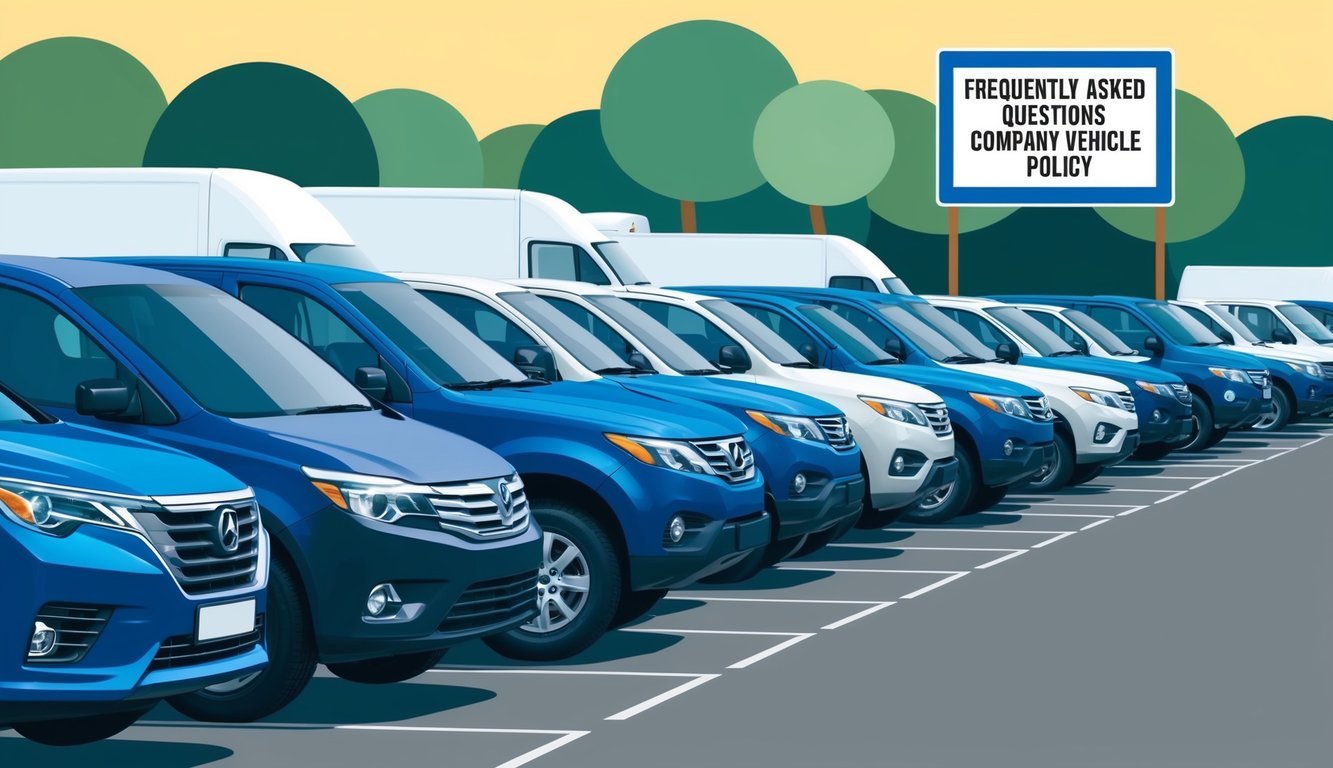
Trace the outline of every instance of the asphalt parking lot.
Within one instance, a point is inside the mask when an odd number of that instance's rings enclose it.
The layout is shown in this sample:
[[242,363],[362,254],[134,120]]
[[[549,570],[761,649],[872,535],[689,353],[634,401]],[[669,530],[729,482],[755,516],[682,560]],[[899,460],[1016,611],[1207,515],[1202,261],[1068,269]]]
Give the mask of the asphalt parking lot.
[[266,766],[279,764],[349,766],[437,763],[461,768],[698,766],[1323,766],[1333,752],[1333,560],[1329,558],[1333,421],[1321,420],[1269,436],[1238,433],[1211,451],[1125,464],[1080,487],[1053,494],[1012,496],[991,511],[936,527],[896,524],[880,531],[859,531],[803,560],[786,563],[745,584],[674,592],[644,619],[609,635],[586,653],[562,665],[516,665],[475,644],[452,650],[441,667],[409,683],[380,687],[351,684],[322,673],[296,703],[263,724],[218,727],[186,721],[164,706],[114,740],[84,747],[54,751],[0,732],[0,765]]

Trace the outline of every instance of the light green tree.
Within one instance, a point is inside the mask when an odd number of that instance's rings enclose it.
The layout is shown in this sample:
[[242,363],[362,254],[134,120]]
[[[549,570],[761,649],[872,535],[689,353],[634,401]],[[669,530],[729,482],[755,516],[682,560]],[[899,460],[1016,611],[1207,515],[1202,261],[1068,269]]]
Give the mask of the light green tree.
[[483,186],[499,188],[515,188],[519,186],[524,163],[534,141],[542,131],[544,126],[533,124],[521,124],[504,128],[490,134],[479,142],[483,154],[484,177]]
[[354,103],[372,137],[378,158],[380,185],[398,187],[476,187],[483,183],[483,166],[482,151],[474,131],[464,116],[449,103],[429,93],[411,89],[389,89],[370,94]]

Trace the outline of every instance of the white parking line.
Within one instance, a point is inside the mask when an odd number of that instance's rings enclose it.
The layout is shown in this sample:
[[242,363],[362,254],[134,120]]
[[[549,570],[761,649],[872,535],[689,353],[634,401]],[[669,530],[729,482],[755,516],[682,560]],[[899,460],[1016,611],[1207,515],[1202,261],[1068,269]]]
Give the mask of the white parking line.
[[509,729],[462,728],[418,726],[339,725],[334,727],[339,730],[353,730],[399,732],[444,733],[487,733],[509,735],[561,735],[558,739],[516,757],[495,767],[497,768],[518,768],[573,742],[582,737],[588,735],[590,731],[553,731]]
[[970,528],[954,526],[942,526],[933,528],[890,528],[882,529],[888,532],[911,532],[915,533],[926,532],[956,532],[979,533],[998,533],[1041,534],[1054,534],[1065,533],[1061,531],[1015,529],[1005,528]]
[[[1093,486],[1082,486],[1084,487],[1100,489],[1108,489],[1108,492],[1130,492],[1145,493],[1168,494],[1173,491],[1169,489],[1151,489],[1123,488],[1112,486],[1097,485]],[[1202,478],[1188,478],[1191,479],[1204,479]]]
[[743,669],[816,635],[816,633],[808,633],[761,631],[680,629],[636,628],[623,628],[617,631],[657,634],[755,636],[782,637],[789,638],[777,645],[728,666],[727,669]]
[[814,599],[778,598],[756,598],[716,597],[704,594],[683,593],[683,594],[671,594],[661,599],[666,600],[692,600],[712,602],[768,603],[807,604],[852,605],[878,605],[881,601],[863,600],[836,600]]
[[967,575],[970,571],[960,572],[903,596],[900,599],[904,600],[913,599],[961,578]]
[[1186,490],[1181,490],[1170,495],[1153,501],[1153,504],[1161,504],[1173,500],[1189,492]]
[[1125,508],[1134,505],[1126,504],[1114,504],[1071,502],[1025,502],[1025,506],[1038,507],[1057,507],[1080,508]]
[[1129,509],[1122,512],[1118,513],[1117,517],[1123,517],[1128,516],[1136,512],[1147,508],[1147,504],[1143,506],[1140,506]]
[[1101,519],[1088,524],[1081,528],[1080,531],[1086,531],[1110,521],[1108,519]]
[[699,675],[694,680],[684,683],[665,692],[605,718],[608,721],[622,721],[630,719],[669,700],[701,686],[721,676],[720,674]]
[[[1123,476],[1117,476],[1137,480],[1198,480],[1215,478],[1217,476],[1191,476],[1169,475],[1127,475]],[[1120,490],[1129,490],[1127,489],[1117,489]],[[1102,486],[1093,486],[1097,488]]]
[[1021,549],[1010,552],[1010,553],[980,565],[976,566],[976,570],[986,569],[1006,561],[1017,557],[1030,551],[1026,549]]
[[728,666],[727,669],[743,669],[757,663],[810,638],[815,636],[815,633],[804,633],[793,637],[767,650],[761,652],[742,660]]
[[429,673],[456,674],[492,674],[594,676],[664,678],[692,678],[705,676],[699,673],[651,672],[596,670],[562,670],[540,669],[478,668],[460,667],[456,668],[441,668],[428,670]]
[[[1018,512],[1009,512],[1005,512],[991,513],[989,514],[1000,514],[1024,517],[1045,517],[1068,518],[1101,518],[1112,517],[1115,515],[1107,515],[1084,513],[1054,513]],[[1105,505],[1118,508],[1131,506],[1129,505]]]
[[870,569],[809,566],[792,566],[784,564],[779,564],[774,567],[780,570],[803,571],[814,571],[838,573],[865,573],[888,574],[915,574],[936,575],[955,574],[959,571],[951,570],[917,570],[895,569]]
[[842,619],[821,627],[821,630],[835,630],[866,617],[895,604],[893,601],[889,601],[876,604],[857,613]]
[[1061,532],[1053,538],[1046,540],[1034,545],[1033,549],[1041,548],[1073,535],[1078,531],[1069,531],[1067,532]]

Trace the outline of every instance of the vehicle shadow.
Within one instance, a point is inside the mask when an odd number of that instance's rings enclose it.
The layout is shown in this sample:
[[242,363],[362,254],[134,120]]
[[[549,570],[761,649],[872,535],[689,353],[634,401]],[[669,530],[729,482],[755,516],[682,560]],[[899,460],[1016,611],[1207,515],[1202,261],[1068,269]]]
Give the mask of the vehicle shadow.
[[568,659],[544,662],[527,662],[507,658],[493,651],[481,641],[474,641],[452,648],[441,667],[446,668],[453,665],[463,666],[526,667],[563,667],[587,665],[651,655],[673,646],[684,640],[682,636],[659,634],[619,632],[613,631],[607,633],[586,651]]
[[227,759],[233,755],[233,750],[217,745],[183,742],[156,742],[123,737],[75,747],[48,747],[25,740],[15,734],[0,735],[0,766],[41,766],[45,768],[88,768],[92,766],[133,766],[137,768],[191,768]]
[[826,546],[802,558],[788,561],[801,564],[816,562],[838,563],[843,562],[862,562],[886,560],[902,556],[905,552],[893,548],[867,543],[853,543],[844,539],[835,542],[841,546]]
[[749,591],[782,590],[817,582],[835,576],[833,572],[789,570],[778,569],[769,567],[747,581],[731,584],[697,584],[688,588],[691,592],[724,591],[728,592]]
[[[1064,487],[1057,492],[1041,492],[1025,493],[1018,491],[1012,495],[1024,497],[1022,501],[1008,501],[1008,496],[998,504],[1028,504],[1035,501],[1046,502],[1058,502],[1061,498],[1094,496],[1103,495],[1114,491],[1115,487],[1098,485],[1085,485]],[[1094,482],[1103,478],[1099,477],[1089,482]]]

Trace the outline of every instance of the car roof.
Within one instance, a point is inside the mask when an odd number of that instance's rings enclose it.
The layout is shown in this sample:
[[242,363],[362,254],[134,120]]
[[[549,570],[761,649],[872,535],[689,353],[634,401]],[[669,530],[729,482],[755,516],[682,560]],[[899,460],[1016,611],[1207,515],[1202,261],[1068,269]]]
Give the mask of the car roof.
[[989,298],[956,296],[933,294],[921,294],[920,297],[932,303],[939,302],[948,303],[958,305],[972,305],[978,307],[1004,306],[1005,302]]
[[47,282],[56,283],[72,288],[80,288],[109,285],[144,284],[197,284],[193,280],[170,273],[98,259],[0,255],[0,273],[27,278],[33,282]]
[[288,277],[295,276],[309,280],[329,284],[376,282],[399,282],[394,278],[380,273],[340,266],[288,261],[249,259],[230,257],[120,257],[104,260],[150,267],[161,265],[160,269],[199,269],[238,273],[276,275]]
[[527,287],[497,279],[439,273],[415,272],[389,272],[390,276],[402,281],[462,288],[486,295],[494,295],[507,291],[526,291]]

